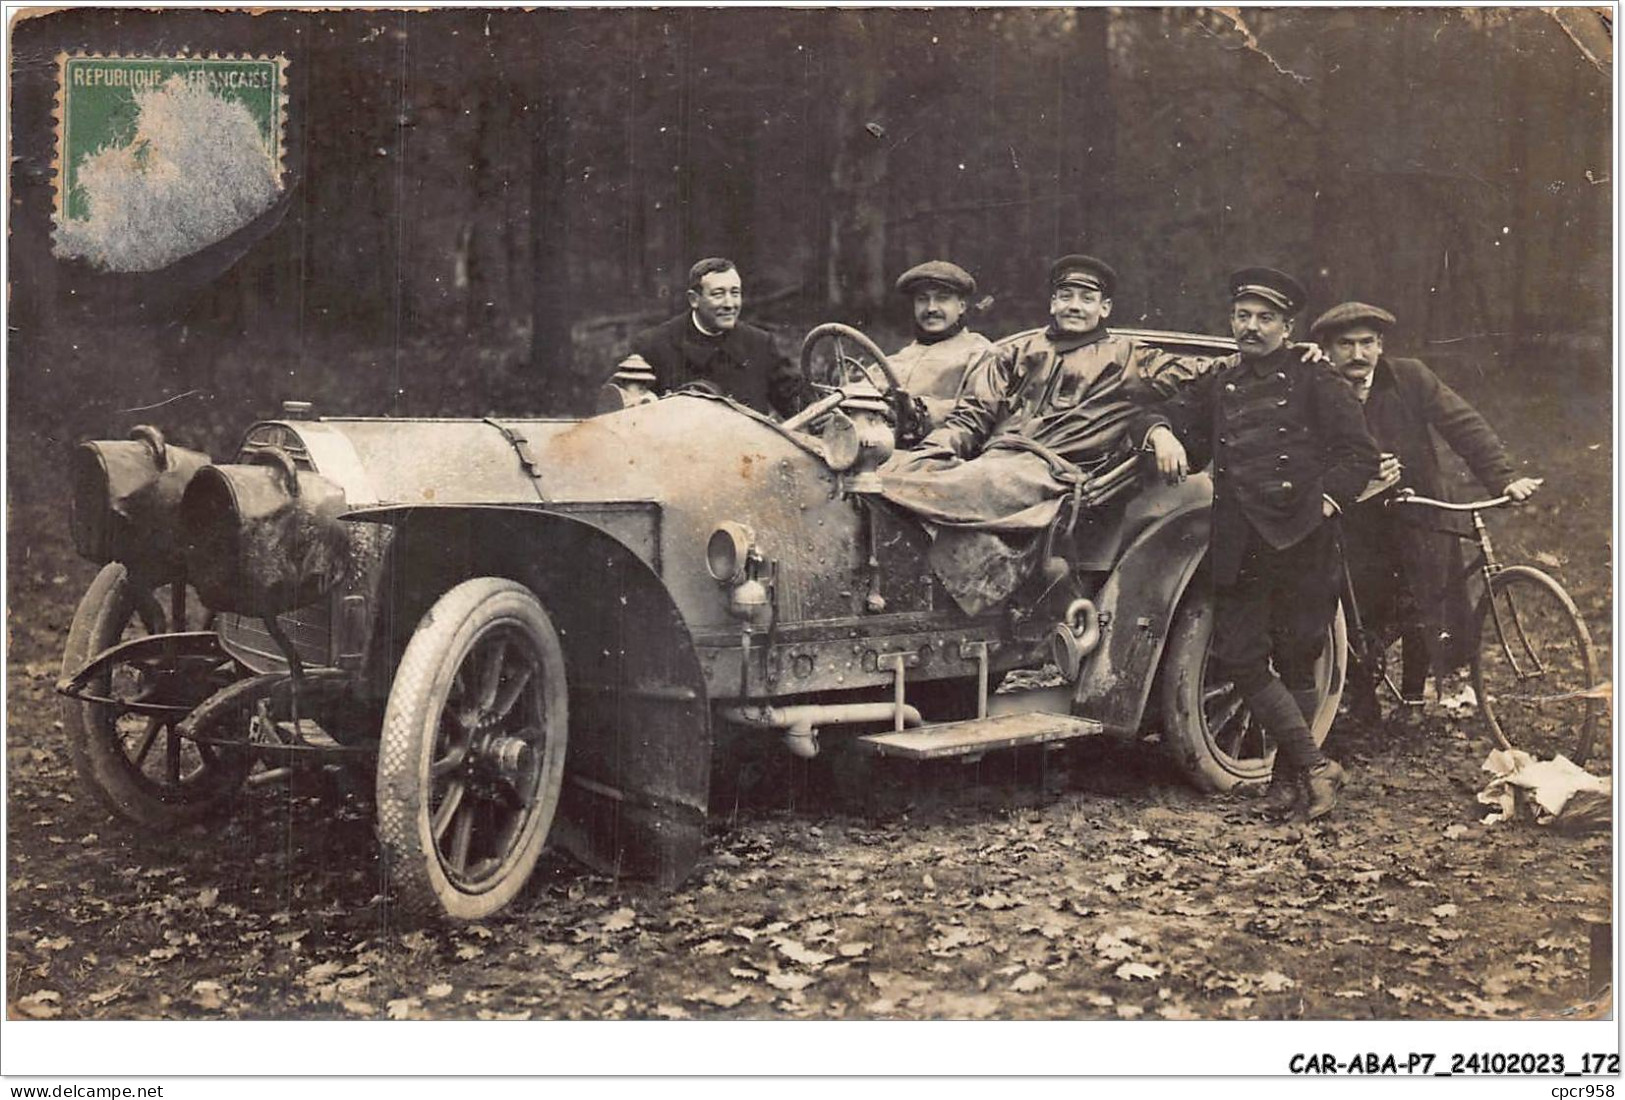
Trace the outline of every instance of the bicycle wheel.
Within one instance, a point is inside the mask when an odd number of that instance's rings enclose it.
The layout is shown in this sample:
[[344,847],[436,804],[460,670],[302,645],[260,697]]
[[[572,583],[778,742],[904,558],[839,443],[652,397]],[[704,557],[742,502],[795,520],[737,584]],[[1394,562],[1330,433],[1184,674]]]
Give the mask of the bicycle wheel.
[[1490,733],[1502,746],[1522,749],[1543,760],[1561,753],[1578,764],[1595,755],[1602,760],[1611,754],[1594,752],[1602,704],[1597,658],[1587,629],[1567,591],[1547,574],[1527,566],[1511,566],[1491,577],[1487,596],[1481,601],[1477,651],[1472,671],[1481,715]]

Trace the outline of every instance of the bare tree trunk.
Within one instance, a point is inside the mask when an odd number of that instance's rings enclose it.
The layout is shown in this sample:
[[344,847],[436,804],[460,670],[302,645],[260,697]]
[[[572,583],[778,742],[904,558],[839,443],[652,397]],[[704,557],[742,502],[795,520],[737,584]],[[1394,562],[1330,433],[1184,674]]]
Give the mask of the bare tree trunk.
[[1310,240],[1313,272],[1306,283],[1312,294],[1324,300],[1336,300],[1350,295],[1358,274],[1345,269],[1347,230],[1351,215],[1349,207],[1355,187],[1351,185],[1345,143],[1349,132],[1349,112],[1358,109],[1360,99],[1358,87],[1359,70],[1349,62],[1349,48],[1359,37],[1353,20],[1343,13],[1329,16],[1321,30],[1323,45],[1320,55],[1324,60],[1314,85],[1320,91],[1315,107],[1314,158],[1316,187],[1311,210]]
[[542,411],[561,411],[570,393],[572,376],[571,333],[573,310],[569,264],[569,240],[565,194],[569,121],[559,92],[548,90],[541,95],[540,122],[534,132],[532,148],[530,217],[533,261],[531,367]]
[[[628,79],[631,85],[625,129],[627,186],[625,195],[626,225],[621,261],[624,282],[632,298],[641,299],[650,292],[648,256],[648,221],[646,209],[647,180],[652,166],[645,164],[646,152],[641,139],[645,116],[652,108],[651,82],[644,66],[645,37],[651,33],[640,11],[632,9],[626,14],[630,22],[629,70]],[[658,43],[659,22],[656,18],[653,33]]]
[[1056,256],[1079,248],[1107,250],[1100,242],[1115,224],[1116,108],[1112,98],[1108,31],[1113,12],[1105,8],[1077,8],[1075,12],[1074,49],[1065,54],[1057,72],[1056,89],[1057,109],[1054,113],[1058,147],[1057,204],[1051,251]]
[[[1527,269],[1528,249],[1534,229],[1531,207],[1531,165],[1529,126],[1533,124],[1530,90],[1531,67],[1526,64],[1513,64],[1509,86],[1509,108],[1504,116],[1508,138],[1508,165],[1511,177],[1512,206],[1511,233],[1512,262],[1510,348],[1519,349],[1529,334],[1530,323],[1528,294],[1524,283],[1537,275]],[[1529,47],[1529,38],[1522,33],[1520,13],[1513,13],[1505,32],[1512,43],[1512,57],[1520,57]]]
[[677,238],[678,252],[672,263],[673,273],[681,272],[700,257],[695,254],[699,246],[693,209],[695,176],[695,153],[693,105],[695,82],[699,77],[694,71],[694,24],[697,14],[693,9],[683,11],[676,28],[677,56],[676,66],[678,155],[675,163],[679,228]]
[[827,303],[826,273],[832,264],[832,243],[833,197],[825,182],[833,154],[833,114],[828,107],[839,82],[833,47],[835,39],[829,20],[811,18],[811,13],[799,13],[798,35],[804,60],[801,75],[800,130],[808,136],[799,187],[807,217],[801,230],[807,245],[807,264],[803,282],[810,297],[823,294]]
[[870,25],[885,15],[880,12],[843,11],[837,14],[842,36],[852,52],[844,68],[848,77],[834,106],[834,155],[829,179],[834,200],[834,215],[829,224],[831,247],[824,278],[831,305],[872,305],[885,300],[885,183],[889,149],[884,124],[880,121],[884,54]]

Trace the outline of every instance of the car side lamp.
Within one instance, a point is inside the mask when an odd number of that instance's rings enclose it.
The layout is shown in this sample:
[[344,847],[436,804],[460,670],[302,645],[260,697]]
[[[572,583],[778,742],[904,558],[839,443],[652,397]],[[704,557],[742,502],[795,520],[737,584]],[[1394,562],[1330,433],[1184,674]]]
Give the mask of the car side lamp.
[[706,561],[709,574],[721,584],[729,586],[729,612],[748,628],[764,627],[770,624],[772,616],[771,594],[761,578],[767,561],[756,545],[754,533],[745,524],[729,521],[718,525],[707,540]]
[[850,494],[878,494],[883,486],[876,470],[892,455],[894,447],[894,430],[887,417],[890,407],[882,394],[871,385],[859,381],[844,388],[845,400],[829,415],[822,436],[826,460],[831,469],[843,475],[843,490]]
[[611,412],[658,400],[655,391],[657,377],[651,365],[639,355],[633,353],[618,363],[615,373],[599,390],[596,406],[597,413]]

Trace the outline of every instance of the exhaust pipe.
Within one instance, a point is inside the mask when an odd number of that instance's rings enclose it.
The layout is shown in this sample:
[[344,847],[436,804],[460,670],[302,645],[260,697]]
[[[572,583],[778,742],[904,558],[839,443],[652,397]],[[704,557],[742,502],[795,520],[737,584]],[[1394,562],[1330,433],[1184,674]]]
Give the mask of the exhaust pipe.
[[806,759],[814,758],[819,752],[817,737],[820,726],[845,724],[894,722],[900,708],[905,726],[919,727],[924,721],[916,707],[888,702],[840,704],[805,704],[785,706],[747,705],[725,708],[722,713],[729,720],[748,726],[780,732],[786,748],[794,755]]

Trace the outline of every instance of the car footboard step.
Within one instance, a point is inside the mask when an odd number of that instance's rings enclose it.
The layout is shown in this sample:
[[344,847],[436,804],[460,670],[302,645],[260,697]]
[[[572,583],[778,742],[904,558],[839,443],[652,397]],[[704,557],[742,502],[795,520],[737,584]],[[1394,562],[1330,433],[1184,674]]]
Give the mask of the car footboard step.
[[913,759],[928,759],[961,756],[978,756],[990,750],[1056,742],[1102,733],[1104,728],[1098,721],[1051,713],[1022,713],[947,723],[932,724],[906,730],[857,737],[859,745],[880,755]]

